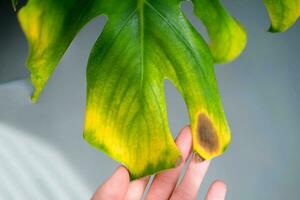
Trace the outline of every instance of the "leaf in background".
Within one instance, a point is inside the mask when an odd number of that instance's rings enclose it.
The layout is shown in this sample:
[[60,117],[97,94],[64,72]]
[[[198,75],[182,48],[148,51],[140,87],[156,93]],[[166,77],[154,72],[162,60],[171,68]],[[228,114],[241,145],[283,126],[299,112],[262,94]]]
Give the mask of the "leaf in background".
[[296,22],[300,15],[300,0],[263,0],[264,3],[268,11],[271,21],[271,26],[269,29],[270,32],[284,32]]
[[14,11],[16,11],[16,7],[18,3],[18,0],[11,0]]
[[73,39],[79,31],[88,21],[102,13],[101,11],[102,7],[101,2],[103,1],[95,0],[86,1],[82,0],[65,0],[61,1],[57,0],[29,0],[26,6],[21,9],[18,14],[19,20],[22,28],[25,33],[29,46],[30,51],[27,60],[27,64],[31,74],[31,80],[35,88],[32,100],[36,101],[40,93],[63,55]]
[[28,4],[19,12],[19,18],[24,31],[30,44],[30,52],[28,63],[32,73],[32,80],[36,88],[33,98],[35,100],[73,38],[83,25],[96,16],[104,12],[107,16],[108,20],[103,32],[95,44],[90,56],[87,69],[87,101],[84,134],[85,139],[95,147],[103,151],[114,159],[124,164],[129,170],[133,179],[158,172],[175,166],[180,159],[180,153],[173,140],[168,123],[164,93],[164,79],[169,79],[183,96],[188,108],[193,138],[193,148],[203,159],[210,159],[221,154],[226,148],[230,140],[230,133],[218,93],[211,53],[205,42],[182,13],[180,8],[181,0],[126,0],[96,1],[70,0],[66,1],[50,0],[29,0]]
[[230,15],[225,9],[222,5],[219,0],[192,0],[194,7],[194,11],[195,15],[199,17],[204,24],[208,32],[210,40],[210,48],[216,63],[224,63],[229,62],[233,60],[238,57],[245,47],[247,42],[247,35],[244,29],[240,23],[232,17]]

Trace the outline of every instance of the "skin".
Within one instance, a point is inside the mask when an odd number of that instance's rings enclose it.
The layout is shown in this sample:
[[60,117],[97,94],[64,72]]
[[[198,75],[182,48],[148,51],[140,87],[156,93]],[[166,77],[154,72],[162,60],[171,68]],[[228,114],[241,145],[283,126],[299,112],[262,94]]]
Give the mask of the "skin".
[[[192,200],[197,198],[197,194],[211,161],[202,161],[197,155],[193,154],[193,157],[189,163],[184,176],[180,182],[178,183],[179,174],[192,152],[192,141],[191,130],[189,125],[181,130],[175,141],[177,146],[180,150],[182,155],[182,161],[177,167],[160,173],[155,176],[148,193],[147,192],[146,200]],[[130,182],[129,172],[124,166],[120,166],[115,171],[97,190],[91,200],[140,200],[142,197],[150,177],[146,177]],[[226,193],[226,186],[224,182],[216,179],[211,185],[207,193],[205,200],[224,200]]]

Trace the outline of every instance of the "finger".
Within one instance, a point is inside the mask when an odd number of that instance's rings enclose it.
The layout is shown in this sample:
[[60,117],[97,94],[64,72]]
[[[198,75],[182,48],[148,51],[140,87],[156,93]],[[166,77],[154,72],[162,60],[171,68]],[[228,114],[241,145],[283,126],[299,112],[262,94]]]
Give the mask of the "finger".
[[149,181],[149,176],[136,180],[131,182],[130,181],[128,191],[126,195],[125,200],[140,200],[142,197],[146,187]]
[[226,193],[227,189],[226,184],[222,181],[215,181],[210,187],[206,196],[205,200],[225,200]]
[[182,181],[176,189],[172,195],[171,200],[179,199],[182,200],[187,200],[196,199],[199,188],[207,171],[210,162],[208,161],[199,162],[199,157],[195,154],[194,153],[193,158],[190,162],[187,169]]
[[175,142],[181,152],[182,156],[181,162],[179,164],[176,168],[169,170],[168,170],[157,175],[155,177],[149,191],[146,199],[149,200],[158,199],[162,200],[169,199],[169,198],[173,191],[175,187],[181,170],[191,151],[192,142],[191,131],[189,126],[188,126],[184,128],[183,128],[179,134]]
[[116,169],[116,170],[111,177],[104,182],[97,190],[92,199],[93,200],[123,200],[127,192],[130,178],[129,175],[128,171],[125,167],[121,166]]

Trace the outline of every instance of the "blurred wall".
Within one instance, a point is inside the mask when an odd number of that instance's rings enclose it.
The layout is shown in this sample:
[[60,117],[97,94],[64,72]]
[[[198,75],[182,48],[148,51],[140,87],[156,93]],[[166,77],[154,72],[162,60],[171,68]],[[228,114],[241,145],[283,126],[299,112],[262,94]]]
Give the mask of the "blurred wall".
[[[300,176],[298,172],[300,167],[300,158],[299,154],[300,136],[298,128],[300,123],[300,68],[299,64],[300,40],[300,22],[285,33],[273,34],[266,32],[269,26],[269,19],[261,1],[245,0],[223,0],[224,4],[237,19],[246,27],[248,34],[248,46],[237,60],[227,65],[215,65],[218,83],[224,106],[232,132],[232,143],[224,155],[213,160],[212,164],[198,199],[203,199],[204,193],[211,181],[217,178],[225,180],[228,185],[228,199],[237,200],[270,199],[274,200],[287,199],[298,199],[300,195],[298,187]],[[6,3],[2,0],[0,6],[0,84],[0,122],[15,128],[40,139],[52,146],[61,154],[92,192],[114,169],[116,163],[102,153],[90,147],[82,138],[82,131],[85,101],[85,68],[91,47],[102,30],[105,20],[102,16],[88,24],[79,34],[68,50],[42,94],[39,102],[35,105],[31,104],[29,98],[31,90],[30,83],[25,79],[18,81],[8,82],[17,79],[27,77],[28,73],[24,65],[27,52],[27,46],[13,13]],[[174,135],[189,121],[183,100],[169,82],[166,82],[166,95],[168,106],[170,125]],[[183,4],[185,12],[192,21],[199,31],[205,32],[202,26],[192,15],[192,6],[188,3]]]

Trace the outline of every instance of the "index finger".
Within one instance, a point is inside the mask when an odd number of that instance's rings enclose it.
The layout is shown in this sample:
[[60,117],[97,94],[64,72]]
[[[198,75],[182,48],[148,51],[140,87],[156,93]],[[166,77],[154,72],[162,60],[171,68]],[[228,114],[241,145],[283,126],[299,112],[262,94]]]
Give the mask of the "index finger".
[[208,160],[201,162],[197,154],[194,154],[189,164],[183,179],[182,181],[172,194],[171,200],[176,200],[178,199],[183,200],[187,200],[196,199],[198,191],[202,182],[204,178],[210,163]]

